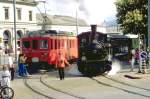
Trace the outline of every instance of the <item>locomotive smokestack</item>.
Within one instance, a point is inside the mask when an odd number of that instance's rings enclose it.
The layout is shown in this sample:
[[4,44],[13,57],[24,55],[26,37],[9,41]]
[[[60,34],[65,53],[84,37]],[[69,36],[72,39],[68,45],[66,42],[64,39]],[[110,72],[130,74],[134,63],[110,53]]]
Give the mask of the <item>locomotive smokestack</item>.
[[91,25],[91,42],[95,39],[95,35],[97,30],[97,25]]

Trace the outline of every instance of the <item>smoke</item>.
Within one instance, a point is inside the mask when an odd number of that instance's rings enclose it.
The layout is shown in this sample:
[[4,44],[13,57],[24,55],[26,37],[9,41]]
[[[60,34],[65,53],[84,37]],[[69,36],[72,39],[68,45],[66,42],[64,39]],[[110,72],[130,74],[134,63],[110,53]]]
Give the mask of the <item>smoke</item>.
[[84,18],[86,19],[87,23],[92,24],[99,24],[103,23],[108,16],[115,16],[116,12],[116,8],[114,2],[117,0],[102,0],[104,1],[98,0],[77,0],[79,5],[79,10],[84,13]]
[[58,15],[67,15],[75,17],[76,11],[78,8],[78,18],[86,19],[84,20],[89,24],[96,23],[94,24],[99,24],[103,23],[105,19],[109,16],[113,16],[111,15],[116,12],[116,8],[114,2],[117,0],[47,0],[45,1],[49,4],[47,4],[47,9],[51,10],[50,11],[50,14],[55,13]]
[[76,64],[72,64],[69,69],[66,69],[66,73],[68,74],[75,75],[77,76],[82,75],[78,70],[78,68]]
[[112,63],[112,69],[113,70],[109,71],[108,75],[114,75],[118,72],[120,71],[121,67],[121,65],[119,61],[115,60],[113,60]]

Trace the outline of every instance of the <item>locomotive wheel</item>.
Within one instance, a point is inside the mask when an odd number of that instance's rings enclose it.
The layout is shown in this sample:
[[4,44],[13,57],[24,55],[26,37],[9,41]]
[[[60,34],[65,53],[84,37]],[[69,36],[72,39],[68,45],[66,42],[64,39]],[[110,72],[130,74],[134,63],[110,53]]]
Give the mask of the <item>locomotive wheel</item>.
[[85,76],[90,77],[100,75],[102,75],[106,72],[111,70],[111,63],[110,65],[108,61],[99,61],[91,62],[87,64],[83,62],[79,61],[81,62],[78,62],[77,66],[78,64],[78,68],[79,72],[80,72]]

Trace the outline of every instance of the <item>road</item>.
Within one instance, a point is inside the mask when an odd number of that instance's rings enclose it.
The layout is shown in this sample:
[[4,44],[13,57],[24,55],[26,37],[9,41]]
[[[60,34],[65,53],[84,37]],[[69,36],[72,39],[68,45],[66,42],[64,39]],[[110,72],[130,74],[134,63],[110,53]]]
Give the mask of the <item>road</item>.
[[[125,68],[127,69],[121,69],[117,74],[113,75],[99,76],[91,78],[85,77],[83,77],[79,74],[71,74],[67,69],[66,73],[66,77],[65,80],[59,80],[58,73],[57,71],[49,72],[45,74],[38,74],[30,75],[29,77],[25,78],[16,77],[16,78],[12,83],[11,85],[15,92],[15,96],[14,99],[128,99],[135,99],[133,98],[140,99],[146,99],[150,98],[150,74],[143,74],[137,73],[138,69],[137,70],[136,68],[134,72],[129,72],[129,69]],[[129,75],[127,76],[125,78],[125,75]]]

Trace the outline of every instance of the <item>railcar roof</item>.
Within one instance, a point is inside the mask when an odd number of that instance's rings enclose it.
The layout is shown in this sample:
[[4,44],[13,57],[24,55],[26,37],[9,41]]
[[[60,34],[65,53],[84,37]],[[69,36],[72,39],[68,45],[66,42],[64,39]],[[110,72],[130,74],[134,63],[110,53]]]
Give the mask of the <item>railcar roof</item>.
[[62,31],[50,30],[38,30],[36,31],[31,31],[25,36],[28,37],[43,37],[56,36],[68,36],[66,37],[76,36],[74,33],[66,31]]

